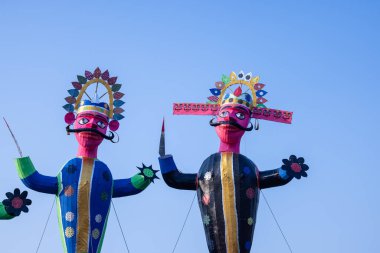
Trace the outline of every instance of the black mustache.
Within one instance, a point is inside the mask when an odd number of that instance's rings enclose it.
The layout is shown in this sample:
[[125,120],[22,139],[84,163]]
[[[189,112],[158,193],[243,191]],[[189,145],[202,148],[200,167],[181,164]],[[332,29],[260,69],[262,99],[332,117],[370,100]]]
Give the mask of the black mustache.
[[70,129],[70,125],[69,124],[66,128],[67,133],[73,133],[88,132],[92,132],[97,134],[104,138],[104,139],[109,140],[110,140],[112,143],[115,136],[114,133],[110,131],[110,135],[107,135],[102,133],[96,129],[94,128],[84,128],[74,129]]
[[225,124],[226,125],[231,125],[236,127],[240,129],[240,130],[247,131],[252,131],[253,127],[252,123],[250,124],[252,125],[246,128],[238,124],[237,122],[233,121],[229,120],[231,121],[225,121],[213,122],[213,119],[211,119],[209,123],[211,127],[212,126],[214,127]]

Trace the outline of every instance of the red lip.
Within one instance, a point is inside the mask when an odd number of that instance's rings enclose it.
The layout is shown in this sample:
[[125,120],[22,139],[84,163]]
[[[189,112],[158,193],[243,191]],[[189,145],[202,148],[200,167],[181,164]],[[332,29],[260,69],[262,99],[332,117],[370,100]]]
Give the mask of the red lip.
[[93,132],[83,131],[84,132],[80,132],[79,135],[81,137],[89,139],[92,139],[99,140],[103,138],[98,134]]
[[219,127],[223,130],[225,131],[236,132],[242,131],[242,130],[232,125],[227,124],[223,124],[223,125],[216,126]]

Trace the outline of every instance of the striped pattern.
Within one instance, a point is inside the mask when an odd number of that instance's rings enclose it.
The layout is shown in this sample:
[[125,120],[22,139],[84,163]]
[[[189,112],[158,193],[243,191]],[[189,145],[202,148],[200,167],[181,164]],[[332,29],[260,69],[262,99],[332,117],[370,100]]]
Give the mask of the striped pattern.
[[109,110],[99,106],[91,105],[84,105],[79,107],[77,113],[86,112],[86,111],[97,112],[103,114],[108,117],[110,116],[110,112]]
[[239,252],[238,245],[238,231],[237,216],[235,196],[234,174],[233,171],[233,153],[222,153],[222,156],[220,166],[222,186],[222,195],[223,207],[225,223],[225,241],[226,239],[227,252]]
[[79,184],[78,191],[78,212],[77,235],[77,239],[76,252],[87,252],[89,241],[90,230],[89,227],[90,220],[89,216],[90,212],[90,195],[92,176],[93,175],[94,159],[88,158],[83,158],[82,167]]

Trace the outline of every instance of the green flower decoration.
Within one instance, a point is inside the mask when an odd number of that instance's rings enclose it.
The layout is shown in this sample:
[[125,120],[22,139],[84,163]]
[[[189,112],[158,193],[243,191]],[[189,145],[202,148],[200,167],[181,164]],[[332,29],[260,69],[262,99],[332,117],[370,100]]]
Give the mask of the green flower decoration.
[[142,167],[137,167],[140,171],[139,175],[142,175],[144,178],[144,180],[149,180],[149,181],[154,183],[154,179],[158,179],[160,178],[156,176],[156,173],[160,170],[154,170],[151,165],[147,167],[145,164],[142,164]]

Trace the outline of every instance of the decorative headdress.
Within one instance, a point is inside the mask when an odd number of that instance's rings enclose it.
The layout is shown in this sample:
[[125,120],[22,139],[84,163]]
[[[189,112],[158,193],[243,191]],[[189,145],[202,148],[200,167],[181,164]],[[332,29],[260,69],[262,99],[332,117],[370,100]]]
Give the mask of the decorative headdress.
[[[108,70],[107,70],[102,73],[98,66],[92,74],[90,71],[85,71],[85,76],[77,75],[77,81],[72,82],[74,89],[68,89],[69,96],[65,98],[67,104],[62,107],[68,112],[65,116],[65,123],[72,124],[75,120],[75,112],[80,113],[86,111],[96,112],[102,114],[112,121],[109,124],[110,130],[115,131],[119,128],[119,121],[125,117],[121,113],[125,111],[121,107],[125,102],[120,99],[125,95],[119,91],[122,85],[117,83],[117,77],[110,77]],[[86,91],[92,84],[96,84],[95,95],[92,99]],[[98,96],[99,84],[102,84],[105,90],[105,93]],[[108,94],[108,103],[99,100]],[[89,100],[81,100],[85,94]]]
[[[173,114],[178,115],[216,115],[222,106],[230,104],[238,104],[247,107],[251,112],[251,117],[257,119],[261,119],[283,123],[291,124],[292,118],[292,112],[280,110],[270,109],[263,105],[268,101],[263,97],[268,93],[263,89],[266,85],[259,82],[259,76],[253,77],[251,73],[244,74],[241,70],[237,76],[235,72],[231,72],[230,76],[223,75],[222,80],[215,83],[215,88],[210,89],[212,96],[208,97],[208,101],[205,103],[173,103]],[[226,93],[227,89],[231,89],[233,85],[238,85],[237,89],[230,93]],[[242,92],[244,86],[248,88],[247,91]]]

